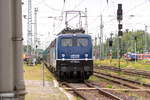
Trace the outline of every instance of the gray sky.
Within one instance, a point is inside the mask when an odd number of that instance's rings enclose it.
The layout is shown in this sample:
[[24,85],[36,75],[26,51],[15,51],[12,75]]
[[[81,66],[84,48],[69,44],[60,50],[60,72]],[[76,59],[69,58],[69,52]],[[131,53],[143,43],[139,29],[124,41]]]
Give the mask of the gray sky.
[[[61,29],[65,27],[64,20],[61,22],[60,20],[56,20],[55,23],[55,30],[54,32],[53,25],[54,20],[47,17],[50,16],[60,16],[62,13],[62,11],[73,10],[79,10],[84,11],[86,7],[88,11],[88,31],[93,34],[91,34],[93,38],[98,34],[100,30],[99,25],[100,27],[100,17],[101,13],[103,16],[104,32],[103,30],[104,36],[105,38],[109,37],[111,32],[112,32],[117,35],[118,24],[116,18],[117,5],[118,3],[122,3],[123,7],[123,30],[127,29],[132,30],[142,29],[142,30],[146,29],[144,25],[149,25],[150,27],[150,0],[108,0],[108,5],[106,1],[107,0],[65,0],[65,4],[64,5],[64,0],[32,0],[32,11],[34,15],[34,7],[38,7],[39,11],[38,12],[38,37],[40,38],[41,42],[41,48],[46,48],[55,37],[55,34],[59,32]],[[23,19],[23,30],[24,42],[26,45],[27,31],[27,19]],[[28,0],[21,0],[24,2],[23,9],[23,15],[27,15],[28,9]],[[33,17],[33,22],[34,20],[34,16]],[[150,30],[149,26],[148,31]],[[133,16],[130,15],[135,15]]]

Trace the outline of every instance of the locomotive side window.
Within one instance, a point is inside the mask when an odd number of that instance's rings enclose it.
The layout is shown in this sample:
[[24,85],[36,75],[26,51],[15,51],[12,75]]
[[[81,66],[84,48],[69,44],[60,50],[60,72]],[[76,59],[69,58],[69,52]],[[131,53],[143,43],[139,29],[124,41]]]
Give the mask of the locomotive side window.
[[61,39],[61,46],[65,47],[69,47],[72,46],[72,39],[70,38],[65,38]]
[[88,46],[88,39],[86,38],[78,38],[77,41],[77,46],[85,47]]

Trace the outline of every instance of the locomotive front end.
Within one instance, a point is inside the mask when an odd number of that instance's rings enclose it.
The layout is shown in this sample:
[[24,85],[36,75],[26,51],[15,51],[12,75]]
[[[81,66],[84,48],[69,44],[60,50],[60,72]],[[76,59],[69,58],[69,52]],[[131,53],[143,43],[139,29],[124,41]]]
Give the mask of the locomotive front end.
[[63,34],[58,38],[58,42],[57,53],[58,51],[57,58],[57,68],[59,69],[60,77],[79,78],[84,79],[88,79],[91,74],[92,76],[93,72],[93,67],[92,50],[92,44],[91,37],[89,35],[81,34]]

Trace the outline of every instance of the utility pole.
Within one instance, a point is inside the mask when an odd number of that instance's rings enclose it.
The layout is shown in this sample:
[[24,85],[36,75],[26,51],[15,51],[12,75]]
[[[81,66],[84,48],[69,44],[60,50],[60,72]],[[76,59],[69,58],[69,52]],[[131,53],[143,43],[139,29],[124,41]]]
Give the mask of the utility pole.
[[98,58],[103,59],[103,26],[104,28],[103,23],[102,15],[100,15],[100,31],[99,40],[100,52],[100,57]]
[[55,22],[57,18],[58,17],[58,18],[62,16],[49,16],[48,18],[53,18],[53,32],[51,33],[55,33]]
[[147,33],[147,27],[149,26],[145,25],[145,36],[144,34],[145,38],[145,48],[144,53],[147,53],[148,52],[147,47],[147,36],[148,38]]
[[32,0],[28,0],[28,18],[27,31],[28,35],[27,33],[27,52],[30,57],[32,56]]
[[68,25],[67,16],[67,11],[65,14],[65,26],[67,29]]
[[87,13],[87,8],[85,8],[85,33],[88,34],[88,26]]
[[101,59],[101,40],[100,33],[98,33],[99,46],[98,47],[98,56],[99,54],[98,59]]
[[95,35],[95,40],[94,53],[95,59],[97,59],[97,37]]
[[79,29],[83,28],[82,27],[82,23],[81,16],[81,11],[79,11]]
[[55,25],[56,17],[52,17],[54,18],[53,21],[53,33],[55,33]]
[[38,8],[35,8],[34,11],[34,53],[36,60],[37,58],[37,48],[38,44],[37,41],[38,43],[37,36],[37,16]]

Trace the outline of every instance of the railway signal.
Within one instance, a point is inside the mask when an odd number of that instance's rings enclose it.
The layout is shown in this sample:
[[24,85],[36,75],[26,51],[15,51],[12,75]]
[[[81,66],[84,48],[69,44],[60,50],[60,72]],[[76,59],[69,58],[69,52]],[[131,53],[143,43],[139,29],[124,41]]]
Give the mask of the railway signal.
[[112,62],[112,51],[113,39],[112,40],[113,33],[110,34],[109,45],[109,51],[110,63]]
[[118,4],[117,16],[117,20],[122,20],[123,18],[123,13],[122,8],[122,4]]
[[118,37],[123,36],[123,32],[122,31],[118,31],[118,36],[120,36]]
[[112,47],[113,42],[111,38],[109,41],[109,47]]
[[117,19],[119,23],[118,24],[118,34],[119,38],[121,36],[123,36],[123,31],[122,33],[123,24],[122,26],[121,22],[123,18],[123,15],[122,4],[118,4],[117,15]]
[[118,34],[119,40],[118,38],[119,45],[119,49],[118,53],[119,55],[118,60],[119,58],[118,62],[118,66],[120,70],[120,66],[121,52],[121,38],[123,35],[123,31],[122,33],[123,24],[122,26],[121,22],[123,18],[123,15],[122,4],[118,4],[117,14],[118,26]]
[[118,29],[120,29],[120,31],[123,27],[123,25],[119,23],[118,25]]

